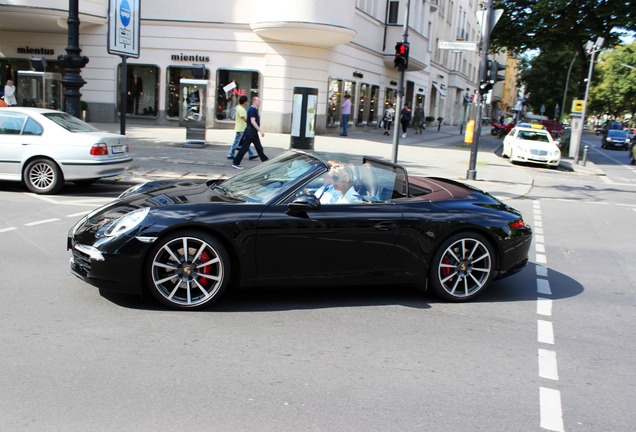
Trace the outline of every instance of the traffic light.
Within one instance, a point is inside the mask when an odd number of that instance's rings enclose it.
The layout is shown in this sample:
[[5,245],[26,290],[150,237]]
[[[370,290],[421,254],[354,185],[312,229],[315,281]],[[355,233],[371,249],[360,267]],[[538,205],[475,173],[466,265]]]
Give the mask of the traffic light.
[[408,66],[409,48],[409,44],[405,42],[397,42],[395,48],[396,52],[394,62],[394,68],[398,70],[402,71],[406,70]]
[[489,67],[490,72],[490,76],[489,78],[493,85],[497,83],[498,81],[502,81],[505,80],[505,75],[500,75],[499,72],[501,71],[505,71],[506,67],[505,65],[500,64],[496,61],[491,61]]
[[479,88],[479,92],[482,96],[483,95],[487,93],[492,89],[493,85],[492,81],[489,80],[489,72],[491,69],[493,61],[489,60],[487,60],[487,64],[486,71],[481,74],[480,75],[481,79]]

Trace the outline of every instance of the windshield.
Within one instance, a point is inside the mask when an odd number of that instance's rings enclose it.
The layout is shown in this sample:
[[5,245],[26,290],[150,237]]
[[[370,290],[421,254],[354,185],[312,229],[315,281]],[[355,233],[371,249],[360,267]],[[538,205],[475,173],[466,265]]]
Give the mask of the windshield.
[[621,130],[611,130],[608,132],[608,136],[612,138],[620,138],[625,139],[627,136],[625,132]]
[[42,115],[60,126],[70,132],[96,132],[99,130],[81,120],[66,113],[59,112],[61,113],[43,113]]
[[535,141],[544,142],[550,142],[550,140],[547,134],[543,132],[527,131],[520,131],[518,137],[519,139]]
[[306,174],[321,166],[326,170],[326,165],[319,160],[303,153],[286,153],[231,178],[218,185],[219,188],[233,198],[249,202],[264,203],[268,201]]

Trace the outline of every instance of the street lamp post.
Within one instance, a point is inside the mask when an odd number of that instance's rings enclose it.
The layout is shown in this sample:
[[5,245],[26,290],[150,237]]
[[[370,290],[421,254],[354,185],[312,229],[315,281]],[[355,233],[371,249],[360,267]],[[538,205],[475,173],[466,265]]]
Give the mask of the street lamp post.
[[[587,81],[585,94],[582,115],[582,126],[584,129],[586,115],[589,92],[592,75],[595,59],[596,54],[601,50],[604,43],[604,37],[599,37],[595,43],[589,40],[585,48],[591,55],[590,63]],[[579,159],[580,143],[581,135],[578,135],[575,144],[575,164],[578,164]]]
[[79,90],[86,82],[81,77],[80,71],[89,61],[88,57],[80,55],[81,50],[79,46],[79,28],[80,22],[78,12],[78,4],[79,0],[69,0],[68,31],[68,45],[66,48],[67,54],[58,56],[58,60],[65,69],[65,74],[61,81],[65,87],[64,111],[81,119],[80,100],[81,94]]

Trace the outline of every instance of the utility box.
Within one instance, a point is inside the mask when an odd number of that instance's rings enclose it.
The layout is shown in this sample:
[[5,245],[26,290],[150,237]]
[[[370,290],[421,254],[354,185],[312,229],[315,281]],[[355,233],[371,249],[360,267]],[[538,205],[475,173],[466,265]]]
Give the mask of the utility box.
[[314,146],[315,129],[318,101],[318,88],[294,87],[293,92],[292,120],[291,123],[291,139],[290,148],[313,150]]
[[186,128],[186,140],[184,146],[189,147],[201,148],[205,145],[207,102],[207,80],[187,79],[180,79],[179,108],[179,125]]
[[49,72],[25,71],[18,71],[18,80],[16,93],[18,106],[44,108],[62,110],[62,93],[61,74]]

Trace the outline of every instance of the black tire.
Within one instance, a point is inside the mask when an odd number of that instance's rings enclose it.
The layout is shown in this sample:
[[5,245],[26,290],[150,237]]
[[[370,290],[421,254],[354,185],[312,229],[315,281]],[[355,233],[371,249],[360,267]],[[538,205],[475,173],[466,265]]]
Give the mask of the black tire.
[[440,245],[433,258],[429,271],[429,280],[432,291],[438,296],[446,300],[456,302],[469,301],[486,289],[495,274],[495,255],[491,243],[482,235],[472,232],[464,232],[452,236]]
[[496,136],[498,136],[499,133],[497,129],[496,128],[492,128],[491,131],[491,135]]
[[24,182],[29,190],[35,193],[42,194],[53,194],[60,191],[64,183],[62,172],[56,163],[49,159],[41,158],[30,161],[24,170],[23,175]]
[[207,307],[219,298],[226,288],[230,279],[230,259],[226,250],[220,242],[213,237],[205,233],[197,231],[181,231],[157,240],[150,253],[145,267],[145,271],[148,288],[156,299],[163,304],[173,309],[188,310],[202,309]]

